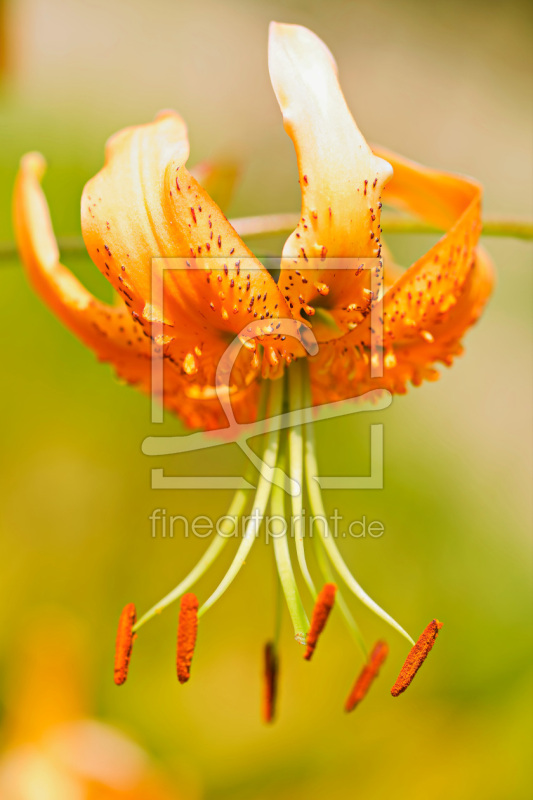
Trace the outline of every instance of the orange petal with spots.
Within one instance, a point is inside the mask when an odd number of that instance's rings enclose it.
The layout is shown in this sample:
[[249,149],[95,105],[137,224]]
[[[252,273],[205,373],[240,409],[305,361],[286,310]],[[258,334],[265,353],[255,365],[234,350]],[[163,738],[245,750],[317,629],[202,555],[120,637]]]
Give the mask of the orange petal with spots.
[[[467,330],[479,317],[492,291],[494,276],[490,259],[478,245],[481,228],[481,188],[473,180],[425,168],[385,152],[395,171],[394,177],[384,192],[384,200],[418,214],[433,224],[449,225],[449,230],[431,249],[400,276],[375,305],[372,313],[353,331],[341,338],[322,345],[312,367],[315,402],[357,396],[374,388],[384,388],[394,393],[405,393],[409,381],[418,386],[423,379],[434,380],[439,376],[433,365],[439,362],[449,365],[455,356],[462,352],[461,340]],[[372,321],[382,320],[384,361],[382,377],[370,378],[370,346]]]
[[394,394],[404,394],[407,390],[409,382],[418,387],[424,380],[433,381],[439,378],[439,373],[435,367],[440,363],[450,367],[455,357],[463,353],[462,339],[481,314],[493,288],[494,273],[491,260],[482,248],[478,248],[475,257],[475,265],[463,286],[460,298],[437,328],[432,328],[431,338],[417,337],[412,340],[389,348],[384,354],[383,373],[381,377],[370,378],[370,359],[366,348],[340,341],[321,344],[319,355],[311,363],[311,374],[313,402],[317,404],[360,396],[373,389],[385,389]]
[[[29,278],[38,293],[56,315],[86,346],[90,347],[99,359],[111,363],[119,377],[146,392],[150,392],[152,344],[121,299],[113,306],[101,302],[90,293],[61,262],[47,204],[40,183],[45,167],[44,159],[39,154],[33,153],[23,157],[16,183],[14,199],[14,220],[18,247]],[[227,419],[213,390],[203,394],[197,385],[191,384],[169,358],[164,358],[163,404],[176,413],[191,427],[219,428],[227,426]],[[232,407],[238,422],[249,421],[256,408],[258,389],[257,382],[252,382],[249,386],[232,394]],[[163,353],[168,346],[156,346],[153,351]]]
[[[173,391],[172,384],[169,391],[165,391],[164,402],[165,407],[177,414],[189,428],[207,430],[220,430],[221,436],[224,437],[224,429],[228,428],[229,421],[217,397],[211,387],[204,389],[196,384],[186,385],[180,384],[177,391]],[[259,400],[260,386],[258,380],[254,380],[250,385],[242,389],[236,390],[230,395],[232,412],[238,424],[253,422],[256,418]]]
[[438,338],[439,326],[460,298],[469,273],[475,268],[475,251],[481,231],[481,186],[471,179],[444,173],[427,168],[385,151],[386,155],[394,168],[394,176],[384,192],[384,201],[404,208],[432,223],[448,228],[448,233],[403,274],[397,282],[385,295],[377,310],[383,316],[385,349],[393,343],[412,341],[428,332]]
[[[105,166],[84,188],[82,203],[82,230],[87,249],[94,262],[122,296],[142,327],[150,332],[153,322],[161,322],[164,335],[169,338],[167,352],[178,368],[195,381],[212,385],[217,363],[233,336],[255,322],[264,321],[265,330],[282,360],[288,355],[293,344],[268,333],[268,324],[273,318],[291,316],[276,284],[268,272],[244,244],[221,211],[184,165],[189,153],[184,123],[175,112],[164,112],[152,123],[127,129],[113,136],[107,145]],[[245,351],[242,355],[239,373],[241,384],[249,378],[253,353]]]
[[60,263],[58,247],[53,231],[48,208],[40,183],[45,167],[44,159],[38,153],[31,153],[23,157],[15,185],[14,204],[14,222],[18,248],[30,280],[38,293],[55,314],[82,342],[93,350],[100,360],[112,362],[121,378],[133,383],[145,383],[149,375],[148,364],[149,346],[125,306],[110,306],[98,300]]
[[348,108],[338,81],[336,64],[329,50],[315,34],[302,26],[271,23],[269,46],[269,69],[274,90],[283,114],[285,129],[293,141],[296,150],[302,199],[301,219],[284,246],[279,285],[294,314],[306,313],[319,340],[331,338],[331,332],[319,322],[323,317],[313,315],[317,308],[326,310],[343,333],[365,317],[370,301],[368,269],[342,269],[350,259],[380,257],[380,196],[384,185],[392,173],[390,165],[373,153],[360,132]]

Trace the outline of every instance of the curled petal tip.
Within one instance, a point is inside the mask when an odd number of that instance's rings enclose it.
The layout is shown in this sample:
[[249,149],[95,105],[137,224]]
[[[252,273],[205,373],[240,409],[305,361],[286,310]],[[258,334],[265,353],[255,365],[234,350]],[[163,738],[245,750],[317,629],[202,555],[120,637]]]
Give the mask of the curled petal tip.
[[312,31],[306,27],[298,24],[282,23],[272,21],[269,26],[269,42],[274,45],[276,44],[287,43],[295,50],[316,49],[324,54],[326,54],[332,64],[336,64],[335,60],[330,50],[320,38]]
[[[362,320],[370,301],[361,294],[367,277],[347,273],[331,284],[331,258],[380,257],[380,194],[393,172],[390,164],[374,155],[357,126],[348,108],[339,83],[336,63],[327,46],[311,31],[301,26],[277,24],[271,27],[269,46],[269,68],[272,85],[282,113],[284,126],[295,146],[302,197],[301,216],[297,226],[283,247],[280,284],[287,286],[288,300],[295,309],[309,318],[319,340],[325,341],[332,335],[329,329],[324,330],[321,316],[315,317],[315,301],[321,297],[327,285],[334,326],[345,333]],[[305,277],[298,270],[296,281],[291,274],[297,259],[305,261]]]
[[32,151],[23,155],[20,161],[21,170],[25,171],[32,172],[39,181],[42,179],[46,170],[47,164],[43,155],[36,151]]
[[163,120],[167,118],[178,117],[177,112],[172,109],[162,109],[156,113],[155,117],[155,121]]

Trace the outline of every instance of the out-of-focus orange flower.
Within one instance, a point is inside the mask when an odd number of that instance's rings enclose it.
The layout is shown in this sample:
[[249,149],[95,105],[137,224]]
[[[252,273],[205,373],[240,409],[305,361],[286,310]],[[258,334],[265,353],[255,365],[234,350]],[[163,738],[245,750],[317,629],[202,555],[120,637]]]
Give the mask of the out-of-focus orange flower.
[[88,706],[84,665],[75,628],[63,616],[52,613],[31,628],[31,633],[17,650],[12,668],[13,676],[7,716],[3,736],[3,754],[0,758],[0,797],[4,800],[179,800],[183,795],[171,789],[142,749],[117,729],[91,718]]

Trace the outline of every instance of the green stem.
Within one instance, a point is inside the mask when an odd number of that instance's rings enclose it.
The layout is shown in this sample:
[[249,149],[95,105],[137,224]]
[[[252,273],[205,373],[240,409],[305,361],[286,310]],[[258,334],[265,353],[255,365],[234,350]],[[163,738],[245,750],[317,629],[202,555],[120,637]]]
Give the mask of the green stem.
[[[230,221],[238,233],[244,237],[251,237],[289,234],[299,222],[299,215],[290,213],[237,218]],[[526,240],[533,240],[533,220],[519,220],[487,217],[483,222],[482,235],[488,237],[511,238]],[[442,234],[444,229],[418,220],[385,213],[382,217],[382,227],[385,235],[392,234]],[[86,252],[82,237],[61,237],[58,242],[60,252],[67,255]],[[0,242],[0,260],[12,260],[17,258],[18,252],[14,242]]]
[[[300,485],[300,494],[291,496],[295,544],[297,558],[302,575],[313,599],[316,600],[317,592],[307,565],[305,553],[305,535],[303,516],[303,433],[301,424],[289,428],[288,441],[290,460],[290,477]],[[288,375],[289,385],[289,408],[291,412],[302,409],[302,376],[301,363],[298,361],[292,365]]]
[[[287,213],[238,218],[231,220],[232,225],[241,236],[247,237],[285,234],[291,232],[297,226],[300,216],[294,213]],[[482,235],[494,237],[515,238],[529,240],[533,239],[533,221],[488,217],[483,222]],[[445,228],[429,224],[419,220],[398,215],[384,213],[381,222],[384,234],[437,234],[445,232]]]
[[[232,563],[226,574],[216,589],[199,610],[198,617],[202,616],[221,597],[237,575],[244,563],[256,539],[262,523],[272,487],[271,483],[260,474],[252,510],[252,514],[248,520],[243,538]],[[276,416],[281,413],[283,400],[283,380],[271,381],[268,417]],[[279,430],[268,432],[266,448],[263,459],[267,465],[273,469],[276,465],[279,447]]]
[[[510,238],[533,240],[533,222],[528,220],[499,219],[488,217],[483,220],[482,235],[487,237]],[[382,227],[385,235],[394,234],[441,234],[445,232],[444,228],[428,224],[418,220],[401,217],[396,218],[392,215],[383,215],[382,220]]]
[[[273,516],[281,520],[285,526],[283,532],[272,534],[274,551],[279,577],[291,619],[293,624],[295,638],[300,644],[305,644],[309,624],[296,583],[290,556],[287,531],[288,526],[285,516],[285,491],[275,484],[272,488],[271,508]],[[282,470],[285,466],[285,459],[283,450],[278,462]]]
[[[317,524],[318,531],[325,550],[334,568],[344,581],[347,586],[360,601],[402,635],[414,646],[414,642],[407,632],[365,592],[353,576],[343,559],[331,534],[328,524],[320,488],[315,478],[319,475],[315,450],[315,444],[313,427],[311,423],[306,426],[305,445],[305,462],[306,482],[312,513],[319,521],[323,521],[323,525]],[[304,386],[304,405],[311,405],[309,381],[305,381]]]

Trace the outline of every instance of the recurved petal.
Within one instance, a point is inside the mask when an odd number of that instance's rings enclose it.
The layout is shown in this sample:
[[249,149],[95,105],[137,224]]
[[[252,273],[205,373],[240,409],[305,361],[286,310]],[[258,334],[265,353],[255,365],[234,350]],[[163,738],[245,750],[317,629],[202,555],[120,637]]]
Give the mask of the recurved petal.
[[[163,356],[163,384],[159,400],[191,427],[215,429],[227,427],[228,420],[212,387],[203,387],[174,363],[168,352],[168,345],[153,343],[121,300],[115,305],[104,304],[90,293],[60,261],[47,203],[40,184],[45,168],[44,158],[35,152],[23,157],[15,185],[14,202],[14,221],[18,247],[29,278],[37,292],[60,320],[101,360],[111,363],[119,377],[147,393],[151,391],[151,376],[152,356]],[[249,375],[247,386],[241,390],[234,386],[231,394],[232,410],[238,422],[250,421],[256,416],[258,385]]]
[[[449,365],[455,356],[462,352],[461,340],[465,332],[478,318],[492,291],[494,276],[490,258],[477,246],[481,229],[481,187],[474,180],[426,168],[386,151],[379,150],[394,167],[394,177],[384,191],[384,201],[407,210],[432,223],[448,228],[447,233],[423,256],[401,275],[374,306],[370,315],[351,333],[322,345],[313,367],[315,393],[321,403],[326,398],[356,396],[373,388],[385,388],[398,393],[406,392],[408,382],[418,385],[423,379],[434,380],[439,376],[433,365],[438,362]],[[383,348],[383,377],[371,378],[370,351],[372,324],[382,321],[382,339],[375,328],[376,346]]]
[[186,125],[180,117],[172,112],[163,112],[153,123],[124,129],[113,135],[107,142],[104,168],[85,185],[82,197],[81,212],[82,232],[89,254],[100,270],[124,299],[127,305],[141,315],[152,291],[152,257],[184,254],[179,252],[180,243],[168,223],[167,204],[162,202],[165,191],[166,166],[171,162],[184,163],[189,153]]
[[[219,208],[185,167],[188,151],[185,127],[180,117],[173,112],[164,112],[152,123],[127,129],[114,136],[108,144],[104,168],[85,186],[82,203],[82,230],[89,253],[96,264],[122,296],[139,324],[150,334],[154,322],[162,323],[169,354],[178,368],[200,380],[212,380],[214,366],[233,337],[255,321],[265,320],[265,329],[273,318],[290,316],[286,303],[269,273],[244,244]],[[272,334],[273,345],[282,360],[288,355],[291,345]],[[247,380],[249,370],[243,366],[242,372]],[[247,358],[250,365],[254,354],[250,351]]]
[[315,34],[301,26],[272,23],[270,28],[269,63],[271,79],[283,116],[285,128],[295,145],[302,196],[302,209],[300,222],[285,244],[279,284],[287,301],[292,304],[294,315],[304,310],[311,316],[315,306],[328,309],[343,332],[363,318],[370,302],[368,268],[362,271],[341,269],[347,264],[334,259],[380,258],[380,197],[383,186],[392,174],[391,166],[373,153],[360,132],[348,108],[338,81],[336,64],[329,50]]
[[436,380],[440,375],[434,367],[439,362],[450,367],[454,358],[463,352],[462,340],[467,331],[479,318],[491,294],[494,283],[494,269],[488,254],[479,246],[474,255],[474,262],[464,283],[458,300],[442,319],[429,327],[428,335],[424,337],[417,337],[398,345],[386,353],[381,385],[393,392],[402,393],[406,391],[407,381],[417,386],[424,380]]
[[405,394],[409,383],[418,386],[425,380],[434,381],[440,376],[435,366],[440,363],[450,367],[455,357],[463,353],[462,339],[470,327],[477,321],[492,291],[494,282],[494,270],[489,255],[479,246],[474,255],[473,266],[463,284],[459,299],[439,322],[429,328],[426,338],[419,335],[395,344],[384,353],[383,375],[372,378],[368,344],[355,346],[348,335],[342,339],[322,344],[318,356],[310,362],[314,404],[320,404],[337,400],[358,397],[373,389],[386,389],[392,393]]
[[394,176],[384,193],[384,202],[406,209],[429,222],[448,229],[446,234],[426,253],[407,270],[384,296],[376,311],[383,319],[385,348],[421,337],[426,339],[439,334],[439,326],[462,296],[464,285],[475,262],[475,251],[481,231],[481,186],[471,179],[427,168],[386,151],[380,150],[394,166]]
[[30,153],[23,157],[16,181],[14,197],[14,224],[19,251],[30,280],[40,296],[56,315],[82,342],[93,350],[99,359],[112,363],[120,377],[132,383],[148,387],[150,374],[149,361],[149,340],[144,337],[124,305],[110,306],[96,299],[59,260],[59,253],[50,218],[48,207],[40,183],[45,167],[45,161],[39,153]]

